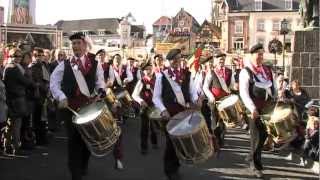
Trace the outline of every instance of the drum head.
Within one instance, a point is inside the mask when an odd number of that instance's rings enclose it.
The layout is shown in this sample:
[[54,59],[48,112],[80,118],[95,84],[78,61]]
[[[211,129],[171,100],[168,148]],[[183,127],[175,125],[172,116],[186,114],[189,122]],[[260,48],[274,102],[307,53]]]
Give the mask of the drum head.
[[218,106],[218,110],[221,110],[231,106],[235,104],[239,101],[239,97],[236,95],[231,95],[229,96],[221,101],[221,102]]
[[197,132],[200,127],[200,124],[203,118],[200,112],[193,110],[188,110],[181,112],[176,115],[172,117],[167,125],[167,130],[170,135],[175,136],[181,136],[185,135],[192,134],[195,132]]
[[104,102],[96,102],[91,104],[90,104],[80,109],[79,113],[78,111],[79,116],[76,116],[75,119],[75,123],[78,124],[84,124],[91,121],[95,119],[102,113],[103,109],[105,106]]
[[287,119],[287,117],[289,117],[293,112],[293,110],[290,104],[281,104],[279,102],[277,106],[276,106],[274,111],[272,115],[271,116],[271,121],[277,123],[275,122],[279,122]]

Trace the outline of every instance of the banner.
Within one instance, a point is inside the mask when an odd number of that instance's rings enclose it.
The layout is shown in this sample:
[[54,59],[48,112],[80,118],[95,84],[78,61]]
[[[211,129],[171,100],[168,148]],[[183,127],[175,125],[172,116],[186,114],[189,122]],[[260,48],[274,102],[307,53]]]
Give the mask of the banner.
[[11,0],[11,17],[10,22],[14,24],[32,24],[34,21],[33,17],[34,13],[34,4],[33,0]]
[[156,48],[156,53],[161,54],[166,54],[172,49],[176,46],[175,45],[174,43],[156,43],[156,47],[155,50]]

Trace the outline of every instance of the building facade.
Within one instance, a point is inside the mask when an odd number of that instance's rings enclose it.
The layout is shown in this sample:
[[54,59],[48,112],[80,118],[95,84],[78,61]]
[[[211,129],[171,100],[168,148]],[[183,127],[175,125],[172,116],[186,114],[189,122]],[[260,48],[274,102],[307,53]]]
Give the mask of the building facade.
[[199,44],[210,45],[216,48],[220,47],[221,39],[221,29],[215,25],[206,20],[202,23],[202,24],[199,30],[196,35],[196,46],[197,46],[201,45]]
[[165,41],[169,34],[172,30],[172,19],[166,16],[163,16],[158,19],[158,20],[153,23],[153,35],[154,43],[158,42],[162,42]]
[[4,7],[0,6],[0,24],[3,24],[4,22]]
[[[247,52],[251,46],[257,43],[263,44],[267,53],[268,51],[268,43],[275,38],[279,40],[283,43],[284,41],[288,52],[290,52],[294,37],[293,31],[301,29],[298,10],[299,6],[299,0],[213,0],[213,23],[221,26],[222,32],[222,42],[221,47],[226,51],[232,53],[238,52],[240,51]],[[281,21],[285,18],[289,23],[289,27],[290,31],[285,40],[283,40],[283,35],[280,34]]]
[[81,20],[59,21],[56,23],[57,27],[63,31],[63,47],[66,49],[70,49],[71,45],[69,39],[68,39],[70,35],[76,32],[82,32],[88,36],[89,36],[92,41],[93,49],[96,50],[102,48],[106,49],[108,51],[118,51],[122,49],[132,48],[145,46],[146,31],[144,25],[134,25],[125,17],[120,19],[116,18],[89,19]]
[[188,54],[192,53],[192,51],[196,46],[196,40],[197,34],[200,28],[200,25],[194,17],[189,13],[182,8],[181,9],[178,13],[177,13],[175,17],[172,18],[172,29],[169,34],[167,42],[173,43],[177,45],[175,46],[181,48],[184,50],[183,54]]

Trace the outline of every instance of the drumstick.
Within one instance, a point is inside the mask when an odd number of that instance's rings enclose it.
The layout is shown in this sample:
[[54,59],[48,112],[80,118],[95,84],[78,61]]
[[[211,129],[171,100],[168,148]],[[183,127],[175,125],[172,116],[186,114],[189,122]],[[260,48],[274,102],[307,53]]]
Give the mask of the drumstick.
[[80,115],[70,107],[68,106],[67,105],[67,109],[71,111],[75,116],[79,117]]

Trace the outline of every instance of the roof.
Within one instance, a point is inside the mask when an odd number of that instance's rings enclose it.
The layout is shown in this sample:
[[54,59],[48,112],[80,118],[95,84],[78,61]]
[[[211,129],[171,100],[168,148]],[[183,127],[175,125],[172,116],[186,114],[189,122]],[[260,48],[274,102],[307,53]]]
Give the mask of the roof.
[[196,19],[188,12],[185,10],[183,9],[185,8],[181,8],[181,9],[176,16],[181,13],[184,12],[189,16],[191,16],[193,20],[193,24],[198,27],[200,27],[200,25]]
[[[300,0],[292,0],[292,10],[289,10],[285,8],[285,1],[283,0],[262,0],[262,11],[298,11],[299,7]],[[247,11],[256,11],[255,8],[255,0],[225,0],[229,7],[231,12],[237,12],[242,11],[240,12]]]
[[218,38],[221,38],[221,28],[220,28],[206,20],[205,19],[201,26],[199,32],[200,32],[202,28],[206,25],[209,25],[210,28]]
[[153,23],[153,26],[170,25],[171,23],[171,18],[167,17],[168,16],[163,16],[161,17]]
[[138,37],[136,38],[143,38],[145,29],[145,26],[143,25],[132,25],[131,28],[131,33],[132,37],[135,33],[139,33],[137,35]]
[[106,33],[111,34],[117,34],[117,30],[119,26],[120,20],[121,19],[113,18],[102,18],[100,19],[92,19],[74,20],[70,20],[66,21],[62,20],[58,21],[55,25],[57,25],[59,29],[63,30],[64,33],[68,34],[72,34],[72,31],[81,31],[83,30],[92,31],[94,32],[98,30],[105,29]]

